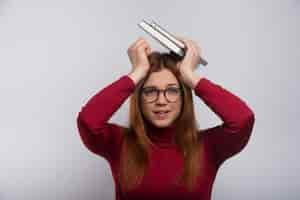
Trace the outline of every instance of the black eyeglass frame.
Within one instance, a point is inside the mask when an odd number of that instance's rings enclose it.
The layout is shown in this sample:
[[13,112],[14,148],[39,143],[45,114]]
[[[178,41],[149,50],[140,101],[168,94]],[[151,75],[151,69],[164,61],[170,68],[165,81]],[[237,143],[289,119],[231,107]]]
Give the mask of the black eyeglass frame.
[[[170,103],[176,103],[174,102],[178,101],[179,98],[174,101],[170,101],[167,97],[166,92],[168,89],[173,88],[179,89],[180,95],[178,96],[183,96],[183,92],[184,92],[182,87],[181,84],[178,88],[178,86],[174,87],[173,85],[173,87],[169,87],[165,89],[158,89],[154,87],[152,88],[155,89],[156,93],[156,98],[154,100],[150,101],[146,101],[146,103],[152,103],[157,101],[161,92],[163,92],[165,99]],[[144,87],[146,88],[142,88],[140,91],[140,95],[142,95],[142,93],[143,93],[145,89],[151,88],[153,87]]]

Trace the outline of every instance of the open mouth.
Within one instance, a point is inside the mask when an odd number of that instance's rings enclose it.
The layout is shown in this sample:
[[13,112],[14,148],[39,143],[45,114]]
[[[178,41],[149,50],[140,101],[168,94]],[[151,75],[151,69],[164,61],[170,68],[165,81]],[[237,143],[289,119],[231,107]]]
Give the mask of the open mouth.
[[170,112],[171,111],[153,111],[153,112],[157,118],[166,118]]

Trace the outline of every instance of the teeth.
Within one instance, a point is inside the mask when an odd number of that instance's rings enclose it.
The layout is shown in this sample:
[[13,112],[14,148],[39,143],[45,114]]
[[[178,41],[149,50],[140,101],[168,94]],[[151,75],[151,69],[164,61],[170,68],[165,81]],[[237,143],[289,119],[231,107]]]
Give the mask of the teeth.
[[158,114],[163,114],[169,112],[167,111],[160,111],[158,112],[154,112]]

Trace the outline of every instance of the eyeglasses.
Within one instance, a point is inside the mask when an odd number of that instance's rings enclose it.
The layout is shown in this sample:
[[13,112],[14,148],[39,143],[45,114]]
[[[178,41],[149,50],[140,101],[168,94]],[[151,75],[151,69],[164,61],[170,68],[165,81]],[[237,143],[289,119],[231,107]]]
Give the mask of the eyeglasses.
[[172,103],[177,101],[181,95],[182,93],[182,89],[178,87],[173,87],[170,87],[163,90],[158,89],[154,87],[146,87],[142,89],[141,94],[142,99],[147,103],[151,103],[157,101],[158,98],[160,94],[160,92],[163,92],[164,96],[165,97],[167,101]]

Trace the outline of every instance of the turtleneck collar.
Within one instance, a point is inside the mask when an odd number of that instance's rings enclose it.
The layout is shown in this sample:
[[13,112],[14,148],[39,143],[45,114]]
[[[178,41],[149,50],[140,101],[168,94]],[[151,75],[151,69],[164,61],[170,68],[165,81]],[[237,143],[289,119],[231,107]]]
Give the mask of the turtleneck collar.
[[173,124],[167,127],[162,127],[164,128],[157,127],[152,124],[148,122],[146,122],[145,125],[147,135],[153,143],[157,146],[164,148],[171,147],[175,145],[175,124]]

